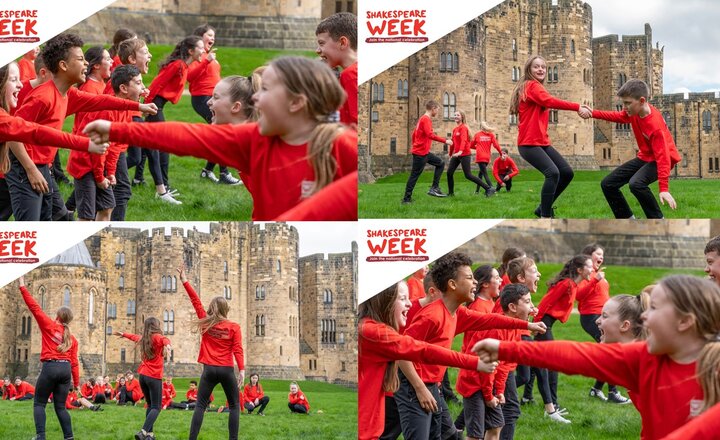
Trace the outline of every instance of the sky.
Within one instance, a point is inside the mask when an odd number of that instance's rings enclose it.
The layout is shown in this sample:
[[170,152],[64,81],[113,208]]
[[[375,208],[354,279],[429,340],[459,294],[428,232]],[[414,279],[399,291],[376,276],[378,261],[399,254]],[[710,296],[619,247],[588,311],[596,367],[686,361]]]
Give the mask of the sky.
[[720,91],[720,1],[714,0],[592,0],[586,1],[593,9],[593,38],[609,34],[628,35],[644,34],[644,23],[650,23],[653,33],[653,47],[657,41],[662,49],[664,45],[664,93]]

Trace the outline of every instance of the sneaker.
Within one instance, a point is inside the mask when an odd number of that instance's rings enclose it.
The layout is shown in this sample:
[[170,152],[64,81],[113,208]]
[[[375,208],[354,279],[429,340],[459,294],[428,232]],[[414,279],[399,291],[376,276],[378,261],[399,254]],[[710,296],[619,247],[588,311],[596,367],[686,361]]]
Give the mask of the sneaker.
[[[539,205],[534,212],[534,214],[536,217],[541,218],[541,208]],[[551,218],[555,218],[555,212],[556,208],[554,205],[551,209]]]
[[401,203],[405,205],[410,204],[412,203],[412,199],[407,197],[404,197]]
[[566,408],[564,408],[559,407],[559,405],[554,404],[554,406],[556,410],[559,414],[564,416],[570,413],[569,412]]
[[608,401],[608,399],[601,390],[599,390],[595,388],[591,388],[590,393],[589,391],[589,396],[597,398],[602,401]]
[[534,398],[528,398],[522,397],[520,403],[522,405],[531,404],[535,404]]
[[141,429],[141,430],[136,433],[134,437],[135,439],[136,440],[145,440],[147,439],[147,435],[145,431]]
[[442,193],[442,191],[437,187],[431,187],[428,192],[427,194],[431,196],[438,197],[443,198],[441,197],[446,197],[446,194]]
[[180,195],[180,192],[175,188],[173,188],[169,186],[167,186],[166,189],[166,191],[172,195],[174,197],[176,197]]
[[181,205],[183,203],[180,201],[175,199],[171,193],[167,192],[161,195],[157,193],[156,192],[155,197],[160,199],[168,203],[177,205]]
[[627,404],[631,402],[629,398],[622,396],[619,392],[615,391],[616,392],[610,392],[608,397],[606,400],[609,402],[622,405]]
[[133,178],[132,182],[132,186],[138,186],[142,185],[142,186],[146,185],[146,181],[143,179],[138,180]]
[[258,416],[264,416],[266,415],[262,412],[258,412]]
[[214,183],[218,183],[218,179],[213,172],[214,171],[209,171],[205,169],[202,169],[200,177],[203,178],[208,179]]
[[565,424],[569,424],[572,422],[571,421],[563,417],[560,411],[555,411],[551,413],[547,413],[547,411],[544,412],[544,417],[547,417],[556,422],[562,423]]
[[220,178],[218,183],[223,184],[234,186],[235,185],[241,185],[243,182],[239,179],[236,178],[232,176],[232,175],[229,171],[226,173],[222,173],[220,174]]
[[485,196],[487,197],[491,197],[495,195],[496,194],[496,190],[494,188],[490,187],[485,192]]

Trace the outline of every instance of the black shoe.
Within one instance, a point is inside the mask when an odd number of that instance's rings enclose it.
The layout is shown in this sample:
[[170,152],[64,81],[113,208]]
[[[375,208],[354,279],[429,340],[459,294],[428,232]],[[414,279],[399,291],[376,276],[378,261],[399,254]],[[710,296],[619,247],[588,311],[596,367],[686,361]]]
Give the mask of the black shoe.
[[133,179],[131,185],[134,186],[138,186],[142,185],[142,186],[146,185],[146,181],[143,179],[137,180],[139,179]]
[[135,440],[146,440],[147,438],[147,437],[143,431],[144,430],[140,430],[134,435]]
[[220,174],[219,183],[233,186],[242,184],[242,181],[232,176],[229,171],[226,173],[222,173]]
[[496,194],[496,190],[494,188],[490,187],[485,192],[485,196],[487,197],[491,197],[495,195]]
[[405,205],[410,204],[412,203],[412,199],[408,197],[404,197],[401,203]]
[[439,187],[431,187],[427,194],[431,196],[442,198],[448,196],[442,192]]
[[447,196],[449,197],[453,197],[455,196],[454,192],[450,192],[452,193],[448,193]]
[[[535,216],[539,218],[542,218],[541,212],[541,208],[539,205],[534,212]],[[549,218],[555,218],[555,211],[556,207],[554,205],[551,209],[551,217]]]

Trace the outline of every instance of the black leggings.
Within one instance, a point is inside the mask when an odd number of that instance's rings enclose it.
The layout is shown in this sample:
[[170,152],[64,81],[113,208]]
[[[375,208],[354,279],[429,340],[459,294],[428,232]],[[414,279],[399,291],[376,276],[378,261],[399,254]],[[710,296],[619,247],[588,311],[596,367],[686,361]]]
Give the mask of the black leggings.
[[263,413],[270,400],[268,396],[263,396],[259,401],[257,406],[249,402],[245,402],[244,406],[248,413],[252,413],[256,407],[257,408],[259,413]]
[[228,423],[229,435],[229,440],[237,440],[239,428],[239,414],[240,410],[238,389],[233,367],[227,366],[218,366],[204,365],[199,384],[197,400],[191,423],[189,440],[196,440],[198,436],[203,420],[205,410],[209,404],[209,398],[215,386],[220,383],[225,393],[230,411]]
[[[542,368],[533,368],[537,378],[538,388],[543,399],[544,404],[552,403],[557,405],[557,396],[558,374],[557,372]],[[535,337],[535,341],[549,341],[554,340],[552,329],[553,324],[558,320],[550,315],[544,315],[541,322],[545,323],[547,329],[544,334],[537,334]]]
[[[488,162],[477,162],[477,164],[479,168],[478,176],[477,177],[481,179],[479,180],[483,180],[490,186],[492,186],[492,183],[487,172],[487,168]],[[476,188],[476,192],[479,192],[480,185],[479,184]]]
[[36,383],[36,393],[34,398],[33,411],[37,437],[40,440],[45,440],[46,415],[45,410],[50,394],[53,393],[53,405],[63,433],[64,439],[73,439],[72,425],[70,415],[65,407],[65,403],[71,386],[71,366],[69,362],[53,362],[47,361],[42,363],[41,371]]
[[[191,96],[191,102],[192,106],[196,113],[204,119],[208,124],[212,124],[212,113],[209,108],[207,104],[211,96],[204,96]],[[216,164],[209,161],[208,160],[204,168],[204,169],[208,171],[213,171]],[[227,173],[228,170],[226,166],[220,166],[220,173]]]
[[288,403],[288,406],[291,412],[306,414],[307,410],[304,406],[300,404],[296,404]]
[[471,156],[454,157],[450,158],[447,174],[448,186],[448,190],[450,194],[454,194],[454,173],[458,166],[461,166],[466,179],[476,183],[477,187],[483,187],[483,189],[488,190],[490,186],[477,177],[472,174],[471,169]]
[[[580,322],[582,327],[596,342],[600,342],[601,333],[596,323],[596,322],[600,315],[598,314],[580,314]],[[596,380],[594,388],[601,391],[605,383],[598,380]],[[614,385],[608,384],[608,388],[609,392],[616,392],[618,388]]]
[[[147,149],[141,147],[129,146],[127,153],[126,163],[128,169],[135,167],[135,180],[143,181],[144,167],[144,158],[147,158],[153,180],[155,185],[163,184],[160,166],[159,150]],[[138,116],[133,116],[132,119],[133,123],[140,123],[144,122],[142,118]]]
[[[158,152],[160,169],[162,178],[162,182],[166,188],[169,186],[169,179],[168,175],[169,171],[169,153],[162,151]],[[165,120],[163,111],[164,107],[168,100],[160,96],[156,96],[153,100],[158,109],[156,115],[148,115],[145,120],[147,122],[164,122]]]
[[139,382],[147,403],[148,407],[146,410],[146,418],[142,429],[148,432],[152,432],[155,421],[159,415],[162,396],[162,380],[140,374],[139,377]]
[[541,196],[540,211],[541,217],[551,217],[553,213],[552,210],[552,205],[567,187],[574,177],[574,173],[572,169],[560,153],[551,146],[519,146],[518,149],[521,157],[544,175],[545,179],[541,192]]

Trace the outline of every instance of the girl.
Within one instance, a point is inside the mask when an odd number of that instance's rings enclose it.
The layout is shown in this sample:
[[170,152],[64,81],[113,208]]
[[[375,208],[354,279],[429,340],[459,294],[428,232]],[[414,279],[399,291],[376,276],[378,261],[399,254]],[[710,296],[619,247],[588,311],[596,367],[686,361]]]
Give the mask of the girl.
[[268,220],[273,219],[334,181],[357,170],[357,133],[338,124],[326,122],[328,118],[344,100],[344,93],[331,70],[323,62],[296,57],[281,57],[272,61],[262,74],[262,89],[254,95],[254,103],[261,116],[257,123],[213,126],[177,123],[151,124],[112,124],[106,121],[96,121],[86,126],[86,131],[95,139],[111,137],[115,140],[159,148],[174,154],[201,157],[239,169],[254,201],[252,220]]
[[264,395],[264,392],[259,382],[259,375],[255,373],[250,376],[250,382],[244,388],[243,396],[245,409],[246,409],[250,415],[254,409],[259,407],[257,415],[264,416],[264,410],[269,402],[269,397]]
[[[493,185],[487,172],[487,165],[489,164],[491,156],[491,146],[495,148],[499,154],[502,154],[500,147],[494,134],[495,129],[490,126],[486,121],[480,121],[480,131],[476,133],[469,147],[476,150],[476,163],[478,164],[479,170],[478,178],[485,181],[486,184],[492,187]],[[476,188],[476,194],[479,192],[480,184]]]
[[[195,35],[185,38],[177,44],[169,56],[159,64],[159,73],[153,80],[149,88],[149,93],[145,100],[156,104],[158,110],[156,115],[150,115],[146,116],[146,122],[161,122],[165,121],[163,110],[165,104],[169,101],[176,105],[179,101],[183,92],[188,73],[188,66],[201,58],[205,48],[202,38]],[[160,151],[160,166],[164,186],[168,188],[169,153]]]
[[453,130],[452,135],[452,143],[449,154],[451,157],[448,167],[447,175],[449,196],[454,196],[454,180],[453,176],[455,171],[460,164],[466,179],[476,183],[477,187],[476,194],[478,193],[480,187],[484,187],[486,197],[492,196],[495,192],[490,183],[486,183],[472,175],[470,161],[471,159],[469,135],[469,131],[464,112],[460,111],[455,111],[454,118],[457,125]]
[[[604,304],[609,300],[609,285],[606,279],[599,280],[594,288],[588,289],[583,288],[590,282],[584,280],[580,283],[576,298],[580,315],[580,322],[585,332],[598,342],[600,342],[601,333],[598,327],[597,323],[603,309]],[[614,385],[608,383],[608,389],[609,393],[607,398],[603,395],[602,390],[604,383],[597,381],[589,392],[589,397],[595,397],[603,401],[608,401],[612,403],[623,404],[630,403],[630,400],[620,394]],[[582,254],[590,256],[593,263],[593,275],[600,270],[604,259],[604,250],[599,244],[591,244],[582,249]]]
[[140,431],[135,434],[135,440],[151,440],[155,439],[153,428],[155,422],[159,414],[162,401],[162,390],[163,362],[171,350],[170,341],[163,334],[159,320],[153,316],[144,320],[143,335],[138,335],[129,333],[115,332],[116,336],[123,337],[131,340],[141,347],[142,353],[142,362],[138,370],[140,387],[148,405],[145,421]]
[[55,319],[50,318],[42,309],[25,286],[24,277],[19,277],[19,288],[23,298],[29,310],[36,320],[40,330],[42,347],[40,357],[42,364],[41,371],[37,380],[33,406],[33,412],[37,437],[39,439],[45,439],[45,410],[50,394],[54,396],[53,405],[65,439],[73,439],[71,418],[65,407],[67,396],[71,386],[78,387],[79,381],[78,342],[72,335],[68,326],[74,317],[70,308],[62,306],[57,310]]
[[[593,289],[604,276],[604,272],[600,269],[591,280],[593,266],[591,258],[586,255],[577,255],[567,262],[559,274],[548,283],[549,288],[547,293],[541,300],[538,307],[538,311],[535,321],[539,320],[545,323],[548,329],[547,333],[536,335],[535,340],[540,341],[553,340],[552,325],[558,320],[563,323],[567,321],[572,310],[574,301],[578,291],[578,284],[583,280],[589,281],[582,289]],[[538,386],[545,405],[552,403],[557,411],[559,407],[557,401],[557,385],[558,375],[556,371],[550,371],[539,368],[536,372],[538,380]]]
[[87,399],[82,396],[83,395],[78,396],[76,389],[71,387],[66,399],[65,404],[65,409],[79,409],[86,408],[90,410],[95,412],[104,410],[100,405],[94,405]]
[[359,430],[358,439],[377,439],[383,431],[385,415],[384,392],[395,392],[399,385],[397,360],[424,361],[462,368],[490,371],[489,366],[479,363],[476,357],[449,350],[399,334],[398,329],[406,325],[408,311],[410,307],[407,284],[402,281],[391,286],[359,305],[359,377],[358,421]]
[[137,39],[137,34],[130,30],[123,28],[119,28],[115,33],[113,37],[113,44],[109,51],[109,55],[112,57],[113,63],[111,67],[111,71],[116,67],[122,64],[119,56],[118,49],[122,42],[131,39]]
[[291,412],[294,413],[309,414],[310,407],[308,402],[304,394],[300,389],[296,382],[291,382],[290,387],[290,392],[288,395],[288,406]]
[[643,438],[647,440],[661,439],[687,422],[689,417],[696,416],[702,406],[717,403],[710,393],[703,399],[702,380],[717,380],[713,369],[700,370],[700,364],[716,354],[719,347],[716,341],[720,328],[720,287],[706,280],[684,275],[674,275],[662,279],[652,290],[649,309],[643,313],[644,327],[649,333],[646,341],[623,344],[599,344],[564,341],[552,341],[541,344],[507,343],[488,339],[477,343],[473,350],[488,362],[498,358],[512,361],[518,359],[537,366],[558,370],[568,374],[581,374],[623,386],[634,392],[640,402],[639,409],[641,415]]
[[198,362],[203,364],[203,370],[200,380],[196,404],[191,423],[189,439],[193,440],[197,439],[211,394],[215,386],[220,383],[226,395],[230,412],[228,423],[229,435],[230,440],[237,440],[239,427],[239,408],[238,381],[235,376],[233,368],[233,357],[239,369],[240,383],[244,382],[244,362],[241,331],[240,326],[236,323],[228,320],[229,305],[226,299],[222,297],[214,297],[206,311],[203,307],[201,300],[188,281],[184,267],[179,267],[177,271],[198,317],[193,325],[201,334],[201,343]]
[[[215,38],[215,29],[207,24],[195,28],[192,34],[203,38],[204,50],[200,59],[189,66],[187,77],[191,99],[192,106],[196,113],[202,117],[207,123],[212,123],[212,114],[209,108],[208,102],[213,94],[213,90],[220,80],[221,66],[216,57],[214,46]],[[220,179],[217,178],[213,172],[215,164],[208,161],[201,173],[201,178],[206,178],[216,183],[235,185],[243,182],[233,177],[226,166],[220,165]]]
[[533,55],[526,62],[524,68],[524,77],[516,86],[512,94],[510,109],[510,115],[519,115],[518,150],[522,158],[528,162],[545,176],[545,181],[542,188],[540,205],[535,211],[536,215],[543,218],[554,217],[552,204],[562,193],[569,184],[574,175],[572,168],[559,153],[552,147],[547,132],[550,109],[571,110],[579,112],[583,118],[591,117],[591,113],[586,109],[580,110],[580,104],[560,100],[550,95],[543,86],[546,75],[546,62],[541,56]]

